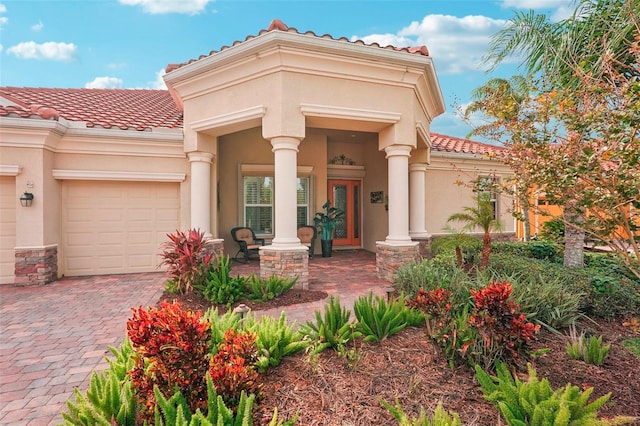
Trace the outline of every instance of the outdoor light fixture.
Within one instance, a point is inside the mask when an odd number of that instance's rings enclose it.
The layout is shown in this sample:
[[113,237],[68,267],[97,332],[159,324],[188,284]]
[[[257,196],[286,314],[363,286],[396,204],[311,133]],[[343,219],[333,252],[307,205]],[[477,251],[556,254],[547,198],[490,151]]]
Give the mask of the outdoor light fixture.
[[20,196],[20,202],[23,207],[29,207],[31,206],[33,202],[34,196],[33,194],[28,192],[23,192],[25,193]]
[[239,314],[241,319],[244,319],[250,310],[250,308],[244,304],[241,304],[237,306],[233,311],[235,314]]

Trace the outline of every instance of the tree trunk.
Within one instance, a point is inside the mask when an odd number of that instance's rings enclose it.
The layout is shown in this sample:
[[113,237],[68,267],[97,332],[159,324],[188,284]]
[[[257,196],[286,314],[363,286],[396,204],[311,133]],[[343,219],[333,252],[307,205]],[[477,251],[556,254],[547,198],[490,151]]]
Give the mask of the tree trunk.
[[585,234],[583,230],[578,229],[570,224],[579,224],[583,222],[583,217],[575,212],[570,206],[566,206],[564,212],[563,217],[565,224],[565,240],[564,263],[565,267],[584,267],[584,252]]
[[463,257],[461,248],[458,244],[455,248],[456,258],[457,263],[458,267],[462,269],[463,267]]
[[484,270],[488,267],[489,259],[491,252],[491,236],[489,232],[485,232],[483,238],[483,244],[481,262],[481,266],[480,270]]

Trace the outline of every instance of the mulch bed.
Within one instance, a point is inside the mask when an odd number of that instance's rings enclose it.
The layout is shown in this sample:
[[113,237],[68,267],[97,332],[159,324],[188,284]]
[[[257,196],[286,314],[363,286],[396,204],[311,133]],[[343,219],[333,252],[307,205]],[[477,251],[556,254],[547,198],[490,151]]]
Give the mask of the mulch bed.
[[[422,406],[431,414],[440,400],[444,408],[459,413],[464,425],[496,425],[505,424],[494,407],[484,399],[470,367],[462,366],[452,369],[436,347],[429,343],[422,328],[408,328],[379,344],[358,342],[342,354],[329,349],[315,358],[303,352],[287,358],[278,366],[271,369],[263,376],[264,386],[255,420],[257,424],[268,424],[274,408],[278,408],[279,418],[289,418],[299,413],[298,425],[376,425],[396,424],[393,418],[380,403],[380,399],[394,404],[396,399],[407,413],[417,417]],[[622,325],[622,318],[611,321],[599,320],[583,320],[577,328],[589,334],[603,335],[605,343],[611,343],[611,349],[604,365],[599,367],[569,358],[565,350],[567,335],[541,330],[533,346],[533,350],[547,348],[549,352],[533,360],[539,378],[548,378],[554,388],[564,387],[568,382],[581,388],[594,387],[592,399],[611,391],[612,398],[599,412],[601,416],[610,417],[618,415],[635,416],[639,418],[634,424],[640,426],[640,360],[621,345],[623,340],[640,334]],[[262,310],[285,305],[320,300],[326,297],[326,293],[295,290],[263,305],[242,300],[254,310]],[[212,305],[192,296],[164,295],[163,300],[178,299],[184,306],[204,310]],[[226,307],[218,306],[220,312],[224,312]]]

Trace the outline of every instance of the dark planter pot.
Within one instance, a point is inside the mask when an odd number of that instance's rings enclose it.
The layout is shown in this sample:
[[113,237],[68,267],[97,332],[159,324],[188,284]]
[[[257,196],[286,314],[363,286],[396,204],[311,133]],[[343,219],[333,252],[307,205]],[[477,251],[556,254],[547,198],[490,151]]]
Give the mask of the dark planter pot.
[[322,257],[331,257],[332,255],[332,250],[333,240],[327,240],[321,239]]

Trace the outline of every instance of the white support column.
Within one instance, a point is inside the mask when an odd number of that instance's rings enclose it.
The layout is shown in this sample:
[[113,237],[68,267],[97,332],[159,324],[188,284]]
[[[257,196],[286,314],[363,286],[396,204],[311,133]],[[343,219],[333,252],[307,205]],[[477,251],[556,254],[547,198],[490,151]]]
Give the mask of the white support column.
[[290,249],[303,247],[297,237],[297,191],[296,187],[297,175],[297,155],[300,139],[292,137],[275,137],[270,140],[274,154],[274,192],[275,236],[272,242],[272,249]]
[[386,157],[388,161],[388,192],[389,214],[388,221],[389,234],[386,238],[385,243],[393,245],[404,245],[412,241],[409,235],[409,186],[408,163],[412,147],[407,145],[392,145],[385,148]]
[[426,228],[426,172],[427,168],[426,164],[419,163],[409,165],[410,203],[410,207],[409,218],[410,222],[409,233],[412,238],[426,238],[431,237]]
[[205,152],[190,152],[188,156],[191,167],[191,228],[197,228],[205,233],[205,237],[212,238],[211,229],[211,169],[213,154]]

